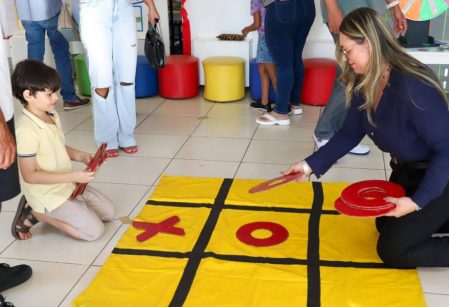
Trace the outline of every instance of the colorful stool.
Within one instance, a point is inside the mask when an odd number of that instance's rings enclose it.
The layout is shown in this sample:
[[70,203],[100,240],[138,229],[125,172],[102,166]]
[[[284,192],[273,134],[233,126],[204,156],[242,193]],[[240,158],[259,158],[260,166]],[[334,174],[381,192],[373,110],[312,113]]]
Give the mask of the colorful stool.
[[85,57],[84,54],[79,54],[74,57],[74,62],[76,74],[76,81],[78,89],[78,90],[82,95],[87,96],[91,96],[91,85],[88,72],[85,61]]
[[198,60],[196,57],[187,55],[172,55],[165,58],[165,66],[158,70],[159,86],[159,95],[162,97],[172,99],[178,99],[189,98],[197,96],[199,91],[199,81]]
[[336,61],[331,59],[321,58],[304,59],[304,81],[300,101],[301,103],[313,105],[326,105],[327,102],[331,94],[336,75]]
[[157,71],[151,68],[147,59],[144,55],[138,55],[137,60],[136,74],[135,81],[135,94],[136,98],[147,97],[156,95],[158,91],[158,80]]
[[204,59],[202,62],[205,77],[204,98],[211,101],[222,102],[226,102],[239,100],[243,98],[245,93],[245,80],[244,67],[245,63],[244,59],[237,57],[227,57],[224,56],[220,57],[212,57]]
[[[261,99],[261,89],[260,76],[258,68],[258,64],[255,59],[254,59],[250,61],[250,89],[251,97],[254,101],[255,100]],[[270,87],[269,100],[273,102],[276,100],[276,94],[270,82]]]

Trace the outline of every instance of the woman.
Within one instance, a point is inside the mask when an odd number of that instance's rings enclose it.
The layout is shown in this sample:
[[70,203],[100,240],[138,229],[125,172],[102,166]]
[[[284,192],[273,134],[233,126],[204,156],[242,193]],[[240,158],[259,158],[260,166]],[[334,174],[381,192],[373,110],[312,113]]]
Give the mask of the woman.
[[303,113],[302,109],[299,105],[299,99],[303,84],[304,70],[302,55],[306,39],[315,18],[315,9],[314,0],[264,0],[263,2],[266,8],[265,23],[265,28],[266,38],[269,50],[276,66],[277,80],[277,94],[275,107],[273,112],[267,113],[256,119],[256,123],[260,125],[290,125],[289,112],[295,115],[299,115]]
[[[81,0],[80,5],[80,23],[81,37],[88,59],[88,67],[92,90],[94,126],[94,133],[97,144],[108,143],[107,152],[108,157],[117,157],[119,148],[129,154],[135,154],[138,149],[134,135],[134,130],[136,123],[135,92],[135,75],[137,59],[137,44],[136,21],[133,6],[130,0]],[[152,0],[144,0],[149,9],[149,21],[154,24],[160,17]]]
[[339,158],[343,156],[361,141],[367,134],[381,150],[390,153],[392,157],[390,164],[392,168],[390,181],[398,183],[406,189],[407,197],[385,199],[397,205],[396,209],[382,217],[377,218],[376,225],[380,234],[377,247],[380,258],[389,266],[401,268],[417,267],[449,266],[449,237],[431,237],[434,233],[449,232],[449,120],[448,101],[440,84],[434,73],[426,66],[406,53],[399,45],[380,15],[372,9],[360,8],[347,15],[342,22],[337,47],[337,59],[342,69],[342,79],[346,85],[346,94],[349,111],[343,126],[326,145],[303,161],[292,165],[284,174],[295,172],[315,173],[318,178],[327,171]]

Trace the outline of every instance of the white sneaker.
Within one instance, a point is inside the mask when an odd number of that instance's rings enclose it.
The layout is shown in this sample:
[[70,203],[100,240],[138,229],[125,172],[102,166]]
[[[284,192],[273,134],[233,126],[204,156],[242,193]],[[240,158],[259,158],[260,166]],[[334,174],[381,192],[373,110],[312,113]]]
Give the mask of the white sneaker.
[[358,145],[352,149],[349,153],[355,155],[367,155],[370,151],[370,147],[366,145],[360,144]]
[[291,114],[295,115],[299,115],[303,114],[303,109],[299,107],[300,108],[293,108],[292,106],[291,110]]
[[324,139],[320,140],[317,138],[315,134],[313,134],[313,139],[317,147],[317,149],[318,149],[323,146],[329,141],[328,139]]

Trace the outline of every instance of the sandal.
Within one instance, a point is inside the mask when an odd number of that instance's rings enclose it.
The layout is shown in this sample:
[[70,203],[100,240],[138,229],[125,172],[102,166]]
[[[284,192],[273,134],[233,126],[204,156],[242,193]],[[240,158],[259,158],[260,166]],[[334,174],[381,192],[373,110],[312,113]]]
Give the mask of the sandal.
[[290,119],[278,119],[274,117],[274,116],[268,113],[265,114],[256,119],[256,123],[260,125],[267,126],[279,125],[280,126],[286,126],[290,125]]
[[[22,196],[19,203],[15,216],[13,220],[11,231],[12,235],[17,239],[21,240],[19,233],[28,233],[33,226],[40,221],[33,215],[31,206],[29,206],[26,200],[25,196]],[[27,220],[31,224],[30,226],[24,225]]]
[[119,153],[118,149],[108,149],[110,150],[106,150],[105,153],[106,157],[109,158],[118,157]]
[[132,154],[137,153],[138,149],[138,146],[137,145],[133,145],[135,146],[121,147],[119,148],[124,151],[124,152],[128,154]]

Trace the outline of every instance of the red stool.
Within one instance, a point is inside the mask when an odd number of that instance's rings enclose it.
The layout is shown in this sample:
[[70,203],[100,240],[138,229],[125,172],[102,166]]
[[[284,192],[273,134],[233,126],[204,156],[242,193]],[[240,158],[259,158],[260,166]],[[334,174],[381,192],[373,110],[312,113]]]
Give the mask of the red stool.
[[199,92],[199,80],[198,59],[195,57],[187,55],[173,55],[165,57],[165,66],[158,70],[159,91],[159,95],[164,98],[175,99],[189,98],[197,96]]
[[300,101],[301,103],[313,105],[325,105],[330,97],[335,79],[336,71],[336,61],[331,59],[321,58],[304,59],[304,81]]

